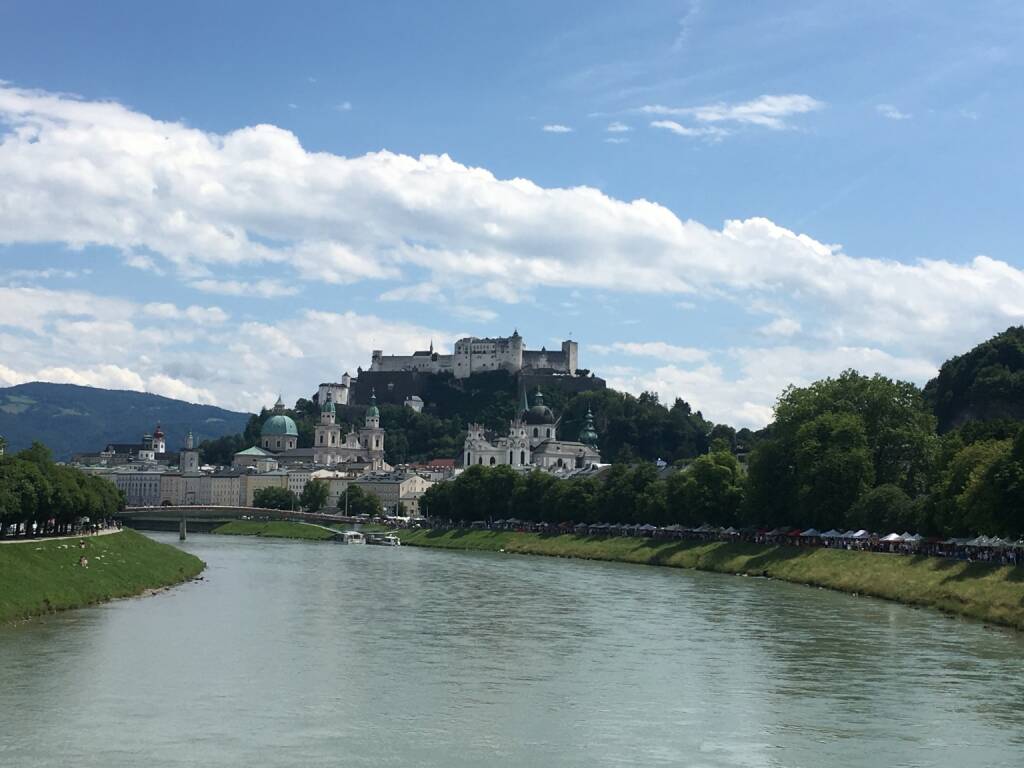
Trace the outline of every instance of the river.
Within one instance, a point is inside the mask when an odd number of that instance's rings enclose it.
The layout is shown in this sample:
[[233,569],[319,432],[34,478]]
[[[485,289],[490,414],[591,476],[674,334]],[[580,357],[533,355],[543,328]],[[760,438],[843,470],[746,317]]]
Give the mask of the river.
[[671,569],[497,554],[372,547],[197,535],[183,545],[209,563],[204,580],[151,596],[53,616],[0,630],[0,766],[13,767],[328,766],[623,766],[1020,766],[1024,760],[1024,636],[899,605],[783,583]]

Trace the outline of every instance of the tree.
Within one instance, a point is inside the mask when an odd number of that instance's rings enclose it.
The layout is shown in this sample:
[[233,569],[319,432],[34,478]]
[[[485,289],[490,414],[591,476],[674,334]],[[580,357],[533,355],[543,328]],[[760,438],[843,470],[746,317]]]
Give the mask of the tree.
[[54,464],[46,447],[38,443],[16,455],[0,457],[0,535],[4,535],[13,527],[25,526],[29,531],[33,522],[37,532],[50,531],[58,533],[69,530],[77,518],[84,516],[94,520],[110,517],[123,507],[123,495],[110,481],[98,477],[88,476],[76,469]]
[[892,484],[884,484],[867,491],[852,507],[845,526],[851,529],[864,529],[877,532],[898,532],[919,529],[919,522],[916,517],[914,504],[902,489]]
[[973,348],[965,354],[951,358],[941,366],[938,376],[927,383],[924,394],[938,419],[939,430],[945,432],[972,420],[999,419],[1007,418],[1018,420],[1024,418],[1024,326],[1014,326]]
[[969,509],[978,523],[987,525],[989,530],[1001,535],[1019,539],[1024,533],[1024,427],[1018,433],[1009,452],[997,457],[969,486],[965,494]]
[[295,510],[298,506],[298,500],[294,492],[286,488],[280,487],[266,487],[257,490],[254,494],[253,501],[254,506],[259,508],[285,510]]
[[317,512],[326,505],[330,492],[328,483],[325,480],[315,479],[306,483],[299,498],[299,503],[303,509],[309,512]]
[[236,453],[243,450],[247,447],[241,435],[227,435],[213,440],[206,440],[200,443],[198,447],[201,463],[217,466],[230,466]]
[[383,512],[381,502],[377,496],[366,491],[358,485],[349,484],[339,501],[339,508],[346,509],[345,497],[347,496],[347,510],[349,515],[356,516],[379,517]]
[[789,387],[782,394],[776,406],[774,431],[783,440],[792,439],[803,425],[825,413],[850,413],[860,416],[876,482],[897,484],[913,497],[924,491],[937,444],[934,417],[929,413],[920,390],[911,383],[892,380],[880,375],[868,377],[848,369],[836,378],[826,378],[803,388]]
[[795,458],[788,442],[778,438],[763,440],[752,452],[749,460],[748,481],[748,491],[744,517],[749,523],[764,525],[770,528],[793,524],[793,517],[797,506],[798,489]]
[[797,470],[799,507],[801,524],[821,528],[831,528],[844,525],[851,506],[873,485],[874,473],[863,420],[853,413],[824,413],[804,424],[797,433],[795,454]]
[[739,514],[744,499],[746,482],[739,462],[728,449],[725,448],[697,458],[684,470],[671,475],[667,481],[667,498],[669,514],[674,521],[686,525],[697,526],[705,523],[722,526],[729,526],[739,522]]
[[32,462],[41,467],[46,467],[53,464],[52,452],[41,442],[36,441],[28,448],[24,449],[17,454],[17,458]]
[[964,446],[957,437],[945,436],[944,441],[951,449],[962,446],[949,457],[941,471],[937,473],[926,507],[927,528],[930,532],[953,535],[993,533],[994,517],[991,513],[992,498],[986,494],[984,487],[989,479],[989,470],[1012,452],[1013,445],[1011,440],[983,440]]

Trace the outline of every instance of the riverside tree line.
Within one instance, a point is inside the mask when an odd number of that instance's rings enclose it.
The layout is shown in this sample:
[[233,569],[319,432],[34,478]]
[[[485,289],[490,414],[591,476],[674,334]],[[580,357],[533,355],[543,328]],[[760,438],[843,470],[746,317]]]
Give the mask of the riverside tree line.
[[789,387],[776,402],[775,421],[761,433],[744,466],[726,439],[714,439],[708,453],[659,473],[652,463],[615,464],[598,476],[562,480],[538,471],[523,475],[506,468],[471,467],[455,480],[431,487],[422,502],[430,517],[463,521],[508,518],[555,523],[567,521],[697,526],[774,527],[783,526],[891,531],[913,530],[926,535],[950,536],[984,534],[1017,537],[1024,533],[1024,431],[1021,422],[1005,418],[976,422],[939,435],[934,414],[922,391],[913,384],[848,371],[807,387]]
[[79,470],[54,463],[49,450],[39,442],[14,455],[0,457],[0,537],[31,531],[35,528],[36,533],[65,533],[70,531],[78,520],[86,518],[93,522],[112,517],[123,507],[123,494],[114,484],[102,478],[87,475]]

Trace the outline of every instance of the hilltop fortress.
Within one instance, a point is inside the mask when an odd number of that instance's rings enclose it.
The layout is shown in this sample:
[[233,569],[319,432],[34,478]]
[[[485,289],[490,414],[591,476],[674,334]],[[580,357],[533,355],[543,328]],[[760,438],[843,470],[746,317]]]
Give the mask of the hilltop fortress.
[[467,378],[474,374],[502,370],[512,373],[526,371],[575,374],[578,366],[578,343],[570,340],[563,341],[559,351],[538,350],[525,350],[523,339],[516,329],[510,337],[483,338],[469,337],[458,340],[455,344],[453,354],[440,354],[435,352],[431,343],[429,350],[415,352],[411,355],[384,355],[382,350],[373,350],[369,372],[414,372],[440,374],[451,374],[457,379]]
[[440,390],[459,389],[472,385],[474,377],[505,373],[514,377],[520,394],[534,389],[539,385],[572,392],[604,389],[605,381],[579,369],[579,346],[576,341],[564,340],[558,349],[527,350],[522,336],[515,330],[511,336],[490,338],[466,337],[456,341],[451,355],[436,352],[432,341],[428,348],[409,355],[386,355],[383,350],[372,350],[369,368],[359,367],[353,377],[346,372],[339,380],[321,383],[313,399],[321,405],[329,399],[339,408],[366,405],[374,393],[381,404],[405,405],[419,411],[438,397]]

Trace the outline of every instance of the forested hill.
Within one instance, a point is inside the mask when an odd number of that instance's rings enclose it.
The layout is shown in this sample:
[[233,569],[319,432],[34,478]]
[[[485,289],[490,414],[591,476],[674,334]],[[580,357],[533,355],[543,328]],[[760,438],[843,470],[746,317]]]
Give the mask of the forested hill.
[[187,431],[191,429],[197,441],[236,433],[245,428],[249,415],[206,405],[199,405],[156,395],[131,391],[102,389],[75,385],[35,382],[0,389],[0,436],[6,438],[8,451],[17,451],[39,441],[48,446],[57,460],[67,460],[73,453],[102,450],[110,442],[139,442],[143,433],[151,433],[158,422],[166,433],[168,451],[177,451],[183,443]]
[[[569,391],[554,376],[549,383],[540,385],[545,402],[559,418],[558,434],[561,439],[577,440],[589,408],[593,413],[603,460],[617,462],[691,459],[706,452],[714,439],[723,438],[733,450],[746,451],[756,439],[748,429],[737,432],[725,425],[714,425],[680,399],[664,405],[654,393],[643,393],[639,397],[599,387],[589,391]],[[522,396],[517,377],[500,371],[477,375],[458,384],[439,378],[425,394],[426,407],[422,414],[398,405],[381,405],[381,425],[386,431],[385,445],[387,462],[394,464],[460,456],[468,423],[477,421],[498,434],[507,434],[509,420],[521,410]],[[260,424],[269,414],[265,412],[252,418],[243,434],[225,437],[201,446],[203,462],[228,465],[234,452],[257,443]],[[318,404],[302,398],[287,413],[297,421],[300,447],[310,447],[319,417]],[[338,406],[336,419],[344,425],[361,426],[366,406]],[[537,389],[529,391],[531,405]]]
[[929,382],[924,389],[925,399],[937,417],[939,432],[945,432],[973,421],[1024,420],[1024,326],[1014,326],[975,347],[965,354],[954,357],[943,364],[937,377]]

